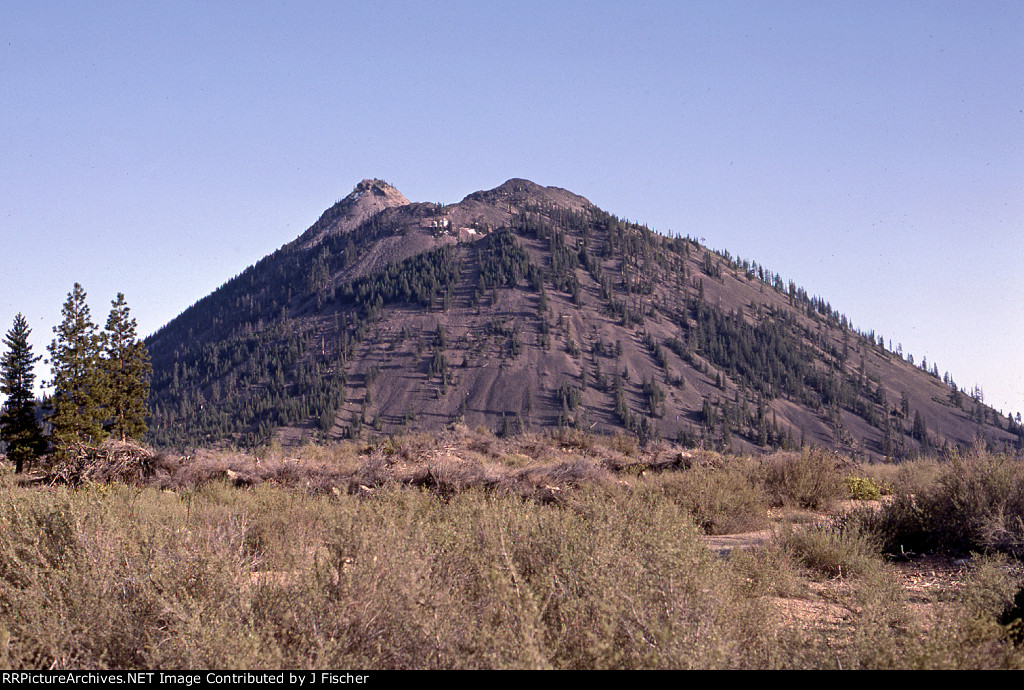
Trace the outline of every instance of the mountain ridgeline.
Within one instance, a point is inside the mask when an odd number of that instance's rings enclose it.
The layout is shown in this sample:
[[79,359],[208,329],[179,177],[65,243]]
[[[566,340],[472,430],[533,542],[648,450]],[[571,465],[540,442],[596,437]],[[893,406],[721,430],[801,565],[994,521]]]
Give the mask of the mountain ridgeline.
[[153,366],[150,442],[177,447],[336,439],[368,434],[440,429],[457,421],[506,433],[562,427],[748,451],[818,444],[864,457],[900,459],[924,451],[983,443],[995,449],[1020,448],[1024,435],[1019,421],[999,414],[923,361],[919,367],[885,346],[882,336],[857,330],[832,306],[757,264],[708,249],[691,238],[666,237],[613,216],[568,191],[514,178],[494,190],[473,193],[457,204],[413,203],[381,180],[365,180],[302,235],[203,298],[147,340]]

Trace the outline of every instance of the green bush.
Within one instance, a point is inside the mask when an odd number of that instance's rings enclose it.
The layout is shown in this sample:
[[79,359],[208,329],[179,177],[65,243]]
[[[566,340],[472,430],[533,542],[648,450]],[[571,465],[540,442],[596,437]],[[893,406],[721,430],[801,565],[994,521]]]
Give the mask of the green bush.
[[864,477],[848,476],[846,482],[849,492],[851,498],[855,500],[878,500],[882,497],[882,492],[879,486],[869,478]]

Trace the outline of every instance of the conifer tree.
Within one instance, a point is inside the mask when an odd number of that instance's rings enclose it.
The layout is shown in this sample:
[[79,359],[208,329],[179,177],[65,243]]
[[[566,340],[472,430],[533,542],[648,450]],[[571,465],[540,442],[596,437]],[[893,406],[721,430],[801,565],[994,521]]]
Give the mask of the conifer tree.
[[928,440],[927,428],[925,420],[919,411],[916,411],[912,431],[912,437],[920,442],[923,448],[927,449],[929,445]]
[[110,435],[123,441],[128,438],[139,438],[147,429],[145,420],[149,413],[147,405],[152,369],[148,353],[144,345],[136,336],[136,322],[129,314],[129,309],[122,293],[118,293],[116,300],[112,301],[112,306],[103,335],[103,374],[105,381],[105,417],[104,428]]
[[66,455],[73,444],[94,444],[102,441],[105,436],[101,423],[103,419],[103,404],[106,395],[104,378],[100,366],[100,359],[102,339],[90,317],[90,311],[85,301],[86,293],[77,282],[62,308],[63,322],[53,329],[57,337],[51,343],[49,348],[53,379],[48,384],[55,389],[49,405],[52,410],[52,435],[59,455]]
[[0,360],[0,392],[8,397],[0,415],[0,440],[7,444],[6,452],[8,459],[15,463],[17,473],[22,472],[24,463],[44,453],[47,445],[36,417],[36,405],[33,392],[35,378],[34,365],[41,357],[32,355],[29,337],[31,331],[24,316],[19,313],[15,318],[13,326],[3,340],[8,349]]

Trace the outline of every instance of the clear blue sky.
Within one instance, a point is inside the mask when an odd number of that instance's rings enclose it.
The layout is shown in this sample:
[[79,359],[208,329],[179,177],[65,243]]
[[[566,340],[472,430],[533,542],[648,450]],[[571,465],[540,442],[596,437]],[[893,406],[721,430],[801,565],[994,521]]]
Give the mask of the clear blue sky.
[[36,354],[44,354],[67,294],[77,280],[87,290],[94,320],[102,326],[116,292],[124,292],[145,336],[232,276],[299,234],[364,177],[386,178],[412,200],[451,202],[515,176],[568,188],[609,211],[661,231],[703,237],[709,245],[763,264],[828,300],[864,330],[872,329],[951,373],[962,386],[982,385],[987,401],[1007,412],[1024,411],[1024,4],[1013,2],[337,2],[75,2],[0,0],[0,331],[7,332],[19,310],[30,320]]

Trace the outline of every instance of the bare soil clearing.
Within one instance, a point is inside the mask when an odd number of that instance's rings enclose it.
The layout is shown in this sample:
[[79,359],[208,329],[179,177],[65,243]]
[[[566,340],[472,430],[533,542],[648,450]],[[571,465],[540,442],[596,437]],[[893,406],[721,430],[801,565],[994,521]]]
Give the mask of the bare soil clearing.
[[[957,558],[942,554],[926,554],[889,562],[903,590],[909,616],[908,625],[913,624],[924,633],[933,627],[940,609],[953,600],[963,586],[972,566],[971,559]],[[856,608],[854,592],[857,583],[849,578],[814,579],[797,596],[774,596],[770,602],[784,620],[809,634],[819,634],[834,642],[847,638],[855,623]],[[705,544],[726,559],[736,550],[754,550],[766,548],[787,524],[798,528],[802,525],[823,524],[840,515],[869,507],[880,509],[884,501],[860,501],[849,500],[837,502],[829,512],[783,509],[770,510],[771,526],[766,529],[744,533],[704,536]]]

